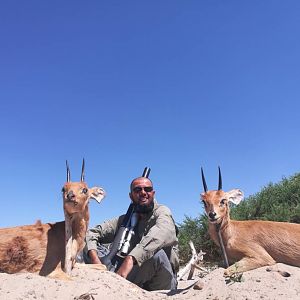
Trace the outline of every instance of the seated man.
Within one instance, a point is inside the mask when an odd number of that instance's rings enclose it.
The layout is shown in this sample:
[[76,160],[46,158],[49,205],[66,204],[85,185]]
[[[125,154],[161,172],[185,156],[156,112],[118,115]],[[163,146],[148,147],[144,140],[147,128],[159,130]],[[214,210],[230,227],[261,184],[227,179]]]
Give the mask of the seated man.
[[[134,229],[135,233],[131,239],[128,255],[124,257],[117,255],[116,256],[119,263],[116,268],[116,273],[143,288],[150,291],[168,289],[176,289],[177,285],[176,274],[179,267],[179,262],[176,249],[178,242],[176,235],[176,227],[170,211],[166,206],[158,204],[154,198],[155,193],[151,180],[145,177],[140,177],[135,179],[131,182],[129,195],[133,203],[138,218],[138,222]],[[103,244],[112,243],[117,232],[125,216],[123,215],[118,218],[107,221],[89,230],[86,236],[85,261],[89,263],[100,263],[100,257],[106,254],[103,250]]]

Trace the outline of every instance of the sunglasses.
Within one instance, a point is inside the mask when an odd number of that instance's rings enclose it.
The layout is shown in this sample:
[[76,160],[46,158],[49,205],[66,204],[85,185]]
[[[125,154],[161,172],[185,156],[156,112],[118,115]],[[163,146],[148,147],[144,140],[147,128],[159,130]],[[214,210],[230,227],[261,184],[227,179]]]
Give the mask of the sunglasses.
[[149,193],[153,191],[153,187],[149,186],[145,187],[138,187],[140,186],[133,188],[133,192],[138,193],[142,191],[143,190],[147,193]]

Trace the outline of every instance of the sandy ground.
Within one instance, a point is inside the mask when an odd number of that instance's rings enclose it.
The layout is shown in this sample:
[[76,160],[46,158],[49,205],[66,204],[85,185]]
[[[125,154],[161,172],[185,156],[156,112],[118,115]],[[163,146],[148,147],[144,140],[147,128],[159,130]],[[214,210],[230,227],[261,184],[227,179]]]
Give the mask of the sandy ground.
[[[35,274],[25,273],[12,275],[0,273],[0,300],[7,300],[30,299],[56,299],[77,300],[81,299],[85,300],[90,299],[100,300],[151,299],[155,300],[162,299],[244,299],[300,299],[300,268],[289,266],[282,264],[276,264],[279,269],[289,272],[291,276],[286,278],[281,276],[278,272],[268,272],[265,267],[244,273],[240,282],[231,281],[227,283],[223,275],[224,268],[215,269],[204,277],[200,278],[200,274],[196,274],[192,280],[184,280],[179,282],[178,291],[164,291],[148,292],[141,289],[117,275],[107,271],[101,271],[88,268],[75,268],[72,272],[72,281],[64,281],[42,277]],[[195,283],[200,281],[203,287],[201,291],[193,288]]]

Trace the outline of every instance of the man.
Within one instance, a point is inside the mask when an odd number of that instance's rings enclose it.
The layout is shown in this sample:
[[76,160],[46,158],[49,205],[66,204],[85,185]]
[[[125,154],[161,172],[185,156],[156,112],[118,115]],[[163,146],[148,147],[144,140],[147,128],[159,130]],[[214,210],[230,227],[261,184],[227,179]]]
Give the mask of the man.
[[[151,179],[144,177],[135,178],[131,183],[129,196],[132,201],[138,216],[138,222],[134,229],[135,233],[132,237],[128,254],[125,258],[118,257],[120,263],[116,270],[116,273],[130,281],[147,290],[176,289],[177,283],[176,276],[179,266],[179,262],[176,250],[178,242],[176,235],[176,227],[170,211],[166,206],[158,204],[154,198],[155,193]],[[103,249],[102,244],[112,243],[125,215],[105,222],[87,231],[85,252],[87,255],[87,262],[94,263],[101,263],[99,258]]]

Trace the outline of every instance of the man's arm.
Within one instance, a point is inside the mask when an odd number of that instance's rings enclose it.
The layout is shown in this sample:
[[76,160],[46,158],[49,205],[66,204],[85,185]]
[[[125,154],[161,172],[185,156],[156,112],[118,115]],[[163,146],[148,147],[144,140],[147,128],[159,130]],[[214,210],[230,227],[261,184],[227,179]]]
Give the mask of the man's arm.
[[132,269],[134,264],[136,264],[136,261],[134,257],[130,255],[126,256],[122,264],[117,272],[117,274],[124,278],[127,278],[128,275]]
[[89,250],[88,252],[88,255],[90,258],[92,264],[101,264],[101,262],[97,254],[97,251],[92,249],[93,250]]
[[88,230],[86,236],[85,240],[86,242],[86,250],[89,257],[91,261],[91,263],[101,263],[99,258],[97,254],[97,248],[98,244],[105,244],[113,242],[114,238],[118,225],[119,218],[114,218],[114,219],[107,221]]

